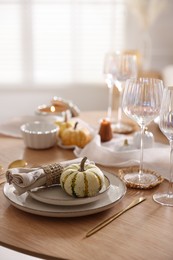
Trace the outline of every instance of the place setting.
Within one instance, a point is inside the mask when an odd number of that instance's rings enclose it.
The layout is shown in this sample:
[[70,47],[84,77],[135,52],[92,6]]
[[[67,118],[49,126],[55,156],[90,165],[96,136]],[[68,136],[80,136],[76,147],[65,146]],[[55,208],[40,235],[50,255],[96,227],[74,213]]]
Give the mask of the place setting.
[[[126,186],[120,179],[120,178],[106,171],[103,171],[92,162],[91,162],[86,158],[79,158],[74,160],[61,162],[60,164],[55,164],[44,166],[40,168],[12,168],[7,170],[6,175],[7,183],[5,183],[3,191],[5,196],[13,206],[19,209],[33,214],[52,217],[73,217],[90,215],[101,212],[114,206],[117,202],[123,198],[126,193]],[[70,174],[74,171],[73,177],[70,181],[71,176],[68,179],[66,174]],[[73,182],[76,182],[73,189],[72,186]],[[67,185],[64,183],[67,178]]]

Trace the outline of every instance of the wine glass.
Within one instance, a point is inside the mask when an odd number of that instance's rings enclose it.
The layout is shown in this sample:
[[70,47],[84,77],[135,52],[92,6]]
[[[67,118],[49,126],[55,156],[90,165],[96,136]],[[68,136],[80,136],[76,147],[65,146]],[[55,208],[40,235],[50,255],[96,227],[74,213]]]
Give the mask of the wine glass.
[[114,83],[117,88],[119,92],[119,103],[118,110],[117,123],[113,124],[112,127],[114,132],[121,133],[127,133],[132,131],[132,127],[129,125],[122,122],[122,105],[121,107],[122,99],[122,95],[124,88],[125,81],[128,79],[137,77],[137,59],[136,55],[132,54],[118,53],[114,53],[114,57],[112,65],[112,69],[113,73]]
[[169,141],[170,145],[170,167],[169,186],[167,192],[153,194],[153,200],[163,205],[169,206],[173,206],[173,87],[168,87],[164,89],[163,97],[161,106],[159,127],[165,136],[166,136]]
[[105,81],[108,87],[108,92],[109,90],[108,97],[108,103],[107,118],[110,120],[108,121],[112,121],[112,101],[113,95],[114,79],[114,73],[113,69],[114,57],[114,53],[110,53],[112,52],[105,54],[104,62],[104,66],[103,71],[105,77]]
[[146,173],[143,168],[143,138],[145,129],[148,124],[159,115],[160,111],[162,95],[163,88],[163,84],[162,80],[150,78],[138,78],[134,79],[130,79],[126,81],[126,85],[124,91],[122,103],[122,106],[126,115],[132,119],[137,122],[141,129],[141,137],[140,158],[140,162],[139,171],[127,174],[124,177],[125,181],[130,184],[138,185],[138,187],[144,188],[150,184],[156,181],[156,176],[152,173]]

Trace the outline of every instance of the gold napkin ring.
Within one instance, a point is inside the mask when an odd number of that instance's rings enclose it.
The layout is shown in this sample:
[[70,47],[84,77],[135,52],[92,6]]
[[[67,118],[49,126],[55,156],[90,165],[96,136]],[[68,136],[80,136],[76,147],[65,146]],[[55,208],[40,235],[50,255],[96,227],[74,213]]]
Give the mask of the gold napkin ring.
[[63,167],[59,164],[56,163],[48,165],[42,167],[42,168],[44,171],[46,175],[46,186],[49,186],[55,184],[60,184],[60,177],[63,170]]

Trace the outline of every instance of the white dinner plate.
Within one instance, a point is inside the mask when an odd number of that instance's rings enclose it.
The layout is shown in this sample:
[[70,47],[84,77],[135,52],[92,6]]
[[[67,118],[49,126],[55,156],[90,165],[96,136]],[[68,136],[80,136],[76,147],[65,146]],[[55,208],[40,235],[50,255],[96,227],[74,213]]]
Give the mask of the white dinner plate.
[[28,192],[31,197],[41,202],[53,205],[72,206],[77,205],[81,205],[93,202],[103,198],[110,187],[110,182],[108,178],[108,177],[105,176],[105,184],[98,194],[96,196],[81,198],[76,198],[69,195],[62,189],[60,185],[57,186],[43,187],[36,188],[31,191]]
[[70,205],[65,207],[60,205],[52,205],[40,202],[34,199],[27,193],[21,194],[23,195],[18,196],[14,193],[14,189],[13,185],[5,184],[3,191],[5,196],[12,205],[17,208],[23,211],[34,214],[43,216],[56,217],[72,217],[85,216],[101,212],[108,209],[112,207],[122,198],[123,198],[126,192],[126,187],[124,183],[120,179],[120,178],[113,174],[106,172],[103,173],[109,178],[111,184],[109,189],[103,198],[91,203],[71,207]]

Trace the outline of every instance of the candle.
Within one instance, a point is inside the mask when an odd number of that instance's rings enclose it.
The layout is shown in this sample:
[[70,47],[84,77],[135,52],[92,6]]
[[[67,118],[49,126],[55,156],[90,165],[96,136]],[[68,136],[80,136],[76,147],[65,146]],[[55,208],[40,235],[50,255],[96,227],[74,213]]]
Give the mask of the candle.
[[43,105],[38,107],[38,111],[42,113],[55,114],[67,111],[67,110],[66,108],[61,106],[61,107],[56,105],[46,106],[47,105]]
[[112,131],[111,125],[109,121],[105,119],[104,118],[101,122],[99,132],[99,134],[101,138],[101,142],[106,142],[111,140],[113,136]]

